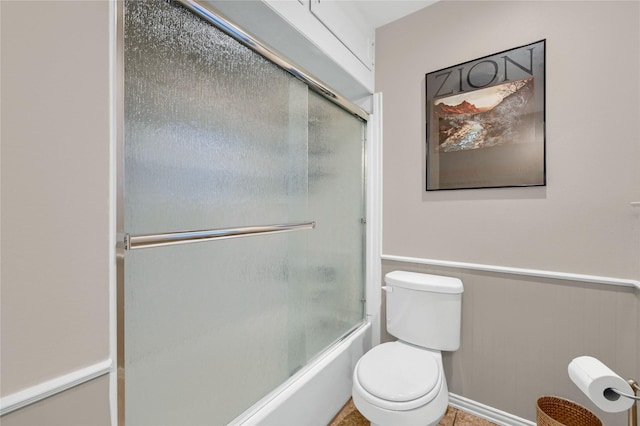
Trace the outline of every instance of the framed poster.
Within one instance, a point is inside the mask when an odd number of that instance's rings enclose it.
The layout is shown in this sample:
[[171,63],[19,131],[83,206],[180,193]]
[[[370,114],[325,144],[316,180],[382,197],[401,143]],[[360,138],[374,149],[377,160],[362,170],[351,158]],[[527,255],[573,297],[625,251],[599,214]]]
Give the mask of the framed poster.
[[545,39],[537,42],[470,61],[426,74],[426,191],[458,189],[537,186],[546,185],[545,155]]

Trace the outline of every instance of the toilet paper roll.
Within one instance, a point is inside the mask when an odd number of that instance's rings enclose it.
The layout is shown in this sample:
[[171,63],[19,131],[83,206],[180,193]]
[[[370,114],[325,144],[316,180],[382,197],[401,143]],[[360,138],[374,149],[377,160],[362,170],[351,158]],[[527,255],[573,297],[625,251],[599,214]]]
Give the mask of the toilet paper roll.
[[575,358],[571,361],[568,367],[568,372],[570,377],[580,390],[584,393],[603,411],[613,413],[627,410],[635,403],[631,399],[621,396],[609,391],[605,393],[609,388],[614,388],[624,393],[633,395],[633,391],[628,383],[605,365],[597,359],[589,356],[583,356]]

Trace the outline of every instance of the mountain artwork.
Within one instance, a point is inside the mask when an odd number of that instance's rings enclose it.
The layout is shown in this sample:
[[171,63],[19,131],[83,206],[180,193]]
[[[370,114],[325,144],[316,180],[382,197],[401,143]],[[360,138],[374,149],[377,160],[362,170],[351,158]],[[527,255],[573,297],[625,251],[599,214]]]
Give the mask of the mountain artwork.
[[[448,152],[471,149],[477,149],[511,143],[525,143],[534,141],[535,122],[530,110],[533,103],[534,94],[533,85],[533,77],[528,79],[505,83],[496,87],[500,87],[503,96],[498,103],[489,107],[478,107],[466,100],[456,105],[449,105],[446,98],[434,102],[434,115],[438,120],[439,142],[437,149],[441,152]],[[490,89],[479,89],[484,92]]]
[[535,43],[488,56],[430,73],[425,75],[426,97],[426,190],[489,188],[517,186],[546,186],[545,143],[545,39]]

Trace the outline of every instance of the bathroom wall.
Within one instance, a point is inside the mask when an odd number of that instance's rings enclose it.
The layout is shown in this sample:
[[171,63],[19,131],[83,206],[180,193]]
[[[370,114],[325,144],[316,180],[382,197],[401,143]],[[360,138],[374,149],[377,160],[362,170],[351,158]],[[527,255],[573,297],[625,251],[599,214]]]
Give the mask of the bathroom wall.
[[[0,1],[2,66],[1,191],[2,214],[1,221],[1,351],[0,378],[3,406],[6,397],[98,364],[108,364],[109,350],[110,203],[109,2],[25,1],[4,1]],[[1,425],[105,425],[110,423],[108,375],[1,417]]]
[[105,426],[110,424],[110,418],[108,396],[109,380],[108,376],[102,376],[32,405],[12,412],[2,417],[0,424],[6,426]]
[[[412,258],[638,280],[640,276],[640,210],[629,203],[640,200],[640,26],[640,2],[591,1],[551,2],[503,1],[443,1],[376,30],[376,89],[384,96],[384,185],[383,258],[398,256]],[[582,396],[567,376],[566,368],[573,356],[595,355],[623,376],[640,378],[640,295],[636,289],[599,284],[515,275],[383,260],[383,273],[399,268],[458,276],[464,281],[462,349],[446,358],[451,392],[530,420],[535,420],[535,399],[542,394],[566,396],[596,411],[608,425],[626,424],[625,415],[604,415]],[[546,145],[547,187],[535,187],[425,192],[425,139],[424,74],[542,39],[546,39]]]
[[[379,29],[376,35],[376,90],[384,93],[384,252],[389,254],[636,279],[640,278],[638,211],[628,203],[640,200],[640,131],[637,118],[640,114],[639,47],[639,2],[591,1],[550,2],[502,1],[443,1]],[[429,72],[546,38],[546,160],[548,185],[543,187],[425,192],[425,152],[424,75]]]
[[[541,395],[556,395],[575,401],[592,410],[607,425],[626,425],[626,413],[608,414],[598,410],[571,381],[567,373],[567,366],[574,357],[588,354],[599,359],[625,378],[640,378],[637,347],[639,329],[635,320],[640,306],[638,294],[631,288],[531,277],[525,278],[513,275],[392,261],[383,261],[382,275],[398,269],[460,278],[464,283],[461,347],[458,351],[444,354],[445,371],[450,392],[528,420],[535,421],[535,401]],[[396,339],[386,333],[382,340],[388,341]]]

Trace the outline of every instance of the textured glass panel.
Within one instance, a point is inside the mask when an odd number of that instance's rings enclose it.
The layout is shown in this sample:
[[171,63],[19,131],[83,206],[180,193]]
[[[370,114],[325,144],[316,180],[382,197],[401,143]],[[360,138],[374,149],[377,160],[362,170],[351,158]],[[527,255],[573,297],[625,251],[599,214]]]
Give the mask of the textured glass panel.
[[309,99],[309,208],[313,213],[318,231],[309,235],[309,273],[307,277],[310,301],[307,315],[307,349],[312,356],[351,328],[364,317],[364,225],[360,222],[364,215],[363,178],[363,146],[364,124],[337,106],[316,94],[310,92]]
[[304,84],[172,2],[150,0],[125,2],[125,232],[135,234],[272,224],[316,220],[316,230],[126,252],[125,264],[125,420],[128,425],[191,425],[228,423],[280,384],[363,319],[363,193],[363,122],[308,90]]
[[126,425],[219,425],[228,423],[290,376],[292,365],[299,365],[301,359],[289,359],[290,330],[298,326],[296,318],[290,315],[289,293],[298,290],[293,271],[305,269],[303,257],[290,255],[305,249],[308,232],[298,232],[133,251],[127,254],[126,281],[125,373]]
[[128,232],[145,233],[174,230],[216,228],[306,220],[290,215],[299,213],[306,200],[307,176],[306,118],[307,87],[295,78],[180,7],[163,1],[130,1],[126,3],[125,34],[125,156],[126,194],[125,221]]

